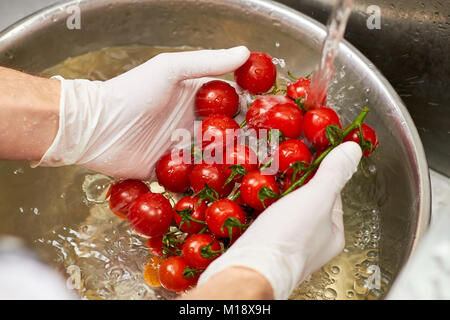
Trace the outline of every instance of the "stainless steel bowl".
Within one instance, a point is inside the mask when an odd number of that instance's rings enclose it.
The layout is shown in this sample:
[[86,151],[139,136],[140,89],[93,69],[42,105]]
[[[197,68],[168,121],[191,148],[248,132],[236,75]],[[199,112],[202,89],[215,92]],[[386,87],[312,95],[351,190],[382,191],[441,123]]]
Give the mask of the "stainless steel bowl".
[[[134,44],[220,48],[243,44],[254,50],[268,52],[276,57],[285,58],[288,68],[298,74],[308,74],[319,59],[321,41],[325,35],[324,26],[303,14],[271,1],[253,0],[83,0],[53,6],[43,10],[23,20],[0,34],[0,64],[30,72],[38,72],[67,58],[108,46]],[[363,105],[369,106],[372,111],[367,121],[378,131],[381,144],[375,158],[378,175],[386,195],[381,207],[381,225],[382,233],[380,255],[382,268],[395,275],[406,261],[429,223],[430,213],[430,189],[427,164],[422,145],[416,129],[405,107],[397,94],[378,70],[347,41],[340,45],[340,51],[336,64],[338,83],[332,86],[329,96],[331,105],[337,108],[343,117],[349,119],[355,117]],[[69,30],[65,22],[70,15],[66,10],[73,5],[81,7],[81,30]]]

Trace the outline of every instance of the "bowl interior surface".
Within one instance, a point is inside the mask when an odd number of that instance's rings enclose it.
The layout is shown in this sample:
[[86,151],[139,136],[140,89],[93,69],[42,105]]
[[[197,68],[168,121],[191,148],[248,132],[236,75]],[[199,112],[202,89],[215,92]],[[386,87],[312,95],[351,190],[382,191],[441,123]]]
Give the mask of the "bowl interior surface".
[[[37,73],[69,57],[110,46],[138,44],[156,46],[178,47],[183,46],[210,48],[223,48],[246,44],[250,50],[265,52],[286,61],[287,68],[299,76],[308,74],[313,70],[319,59],[322,39],[325,35],[325,29],[313,20],[286,7],[268,1],[218,0],[149,0],[125,1],[92,0],[80,2],[81,14],[81,30],[68,30],[66,23],[71,14],[67,9],[77,2],[52,7],[26,19],[0,35],[0,64],[30,72]],[[376,185],[381,189],[377,194],[381,212],[381,231],[380,266],[395,276],[414,248],[416,241],[428,224],[430,211],[428,172],[423,150],[415,128],[402,102],[387,82],[361,54],[349,44],[343,42],[336,63],[336,82],[331,85],[328,96],[330,106],[336,109],[347,122],[358,114],[364,105],[371,109],[367,122],[376,130],[381,144],[373,159],[377,169]],[[1,163],[0,175],[6,183],[0,183],[0,192],[10,187],[14,177],[9,170],[13,167],[10,163]],[[32,195],[43,209],[55,205],[62,211],[67,208],[58,204],[57,197]],[[42,233],[48,232],[48,224],[64,224],[67,217],[61,217],[56,221],[50,218],[34,216],[37,225],[42,225]],[[42,168],[32,171],[36,182],[43,183],[45,175],[59,175],[58,170]],[[10,204],[14,199],[1,199],[0,211],[13,210]],[[19,233],[24,235],[26,230],[9,229],[5,227],[0,233]],[[81,185],[80,176],[73,176],[73,185]],[[68,187],[60,184],[55,189]],[[82,205],[74,200],[73,206]]]

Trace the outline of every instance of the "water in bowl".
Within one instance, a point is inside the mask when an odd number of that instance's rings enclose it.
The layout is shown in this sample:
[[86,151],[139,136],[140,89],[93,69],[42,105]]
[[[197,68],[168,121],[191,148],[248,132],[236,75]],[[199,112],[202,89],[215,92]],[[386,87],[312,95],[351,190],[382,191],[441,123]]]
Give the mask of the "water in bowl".
[[[68,287],[77,291],[82,298],[91,299],[170,299],[176,295],[161,288],[152,287],[145,283],[142,270],[151,258],[145,245],[146,239],[132,232],[125,221],[118,218],[110,212],[104,199],[106,191],[112,179],[80,167],[31,169],[26,162],[0,162],[0,219],[0,234],[13,234],[25,239],[48,263],[68,277]],[[375,166],[371,160],[366,160],[343,192],[344,214],[346,241],[345,250],[336,258],[311,276],[293,292],[291,299],[379,299],[385,294],[391,283],[391,276],[379,266],[379,241],[382,234],[379,226],[380,208],[385,195]],[[183,50],[187,48],[165,48],[141,46],[107,48],[69,59],[43,72],[45,76],[61,75],[66,78],[85,78],[93,80],[106,80],[132,68],[161,52]],[[157,186],[151,185],[154,192],[158,192]]]

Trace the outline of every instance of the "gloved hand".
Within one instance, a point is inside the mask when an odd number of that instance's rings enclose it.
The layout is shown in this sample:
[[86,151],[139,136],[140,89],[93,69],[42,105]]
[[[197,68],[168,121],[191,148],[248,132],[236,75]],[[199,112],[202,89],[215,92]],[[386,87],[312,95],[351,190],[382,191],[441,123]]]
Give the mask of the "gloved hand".
[[67,80],[57,77],[62,83],[60,106],[59,128],[56,138],[37,166],[57,166],[77,164],[108,175],[120,178],[146,179],[150,176],[155,163],[172,144],[171,135],[175,129],[182,128],[192,130],[195,116],[193,105],[197,89],[208,80],[200,78],[223,75],[233,71],[242,65],[248,59],[250,52],[246,47],[236,47],[228,50],[209,50],[175,53],[163,53],[141,65],[115,78],[105,82],[82,80]]
[[313,179],[304,186],[279,200],[266,209],[224,254],[211,263],[200,277],[199,285],[205,282],[212,276],[228,267],[235,266],[247,267],[255,270],[267,278],[273,288],[275,299],[287,299],[295,287],[302,282],[305,278],[328,262],[343,250],[345,242],[344,238],[343,215],[340,193],[346,183],[357,169],[362,153],[360,146],[353,142],[346,142],[330,152],[322,162]]

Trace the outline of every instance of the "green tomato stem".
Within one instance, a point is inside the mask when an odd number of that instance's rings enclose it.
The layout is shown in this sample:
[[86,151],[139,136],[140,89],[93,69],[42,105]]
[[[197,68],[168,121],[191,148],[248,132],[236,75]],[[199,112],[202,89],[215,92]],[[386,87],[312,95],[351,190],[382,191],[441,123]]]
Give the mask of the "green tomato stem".
[[[302,177],[298,180],[293,183],[286,191],[282,193],[281,197],[285,196],[297,188],[303,185],[306,180],[312,173],[320,164],[325,157],[336,147],[342,142],[342,141],[334,146],[329,146],[311,165]],[[370,111],[366,106],[354,121],[353,121],[351,125],[344,130],[342,136],[344,138],[354,129],[361,126],[365,118]]]

